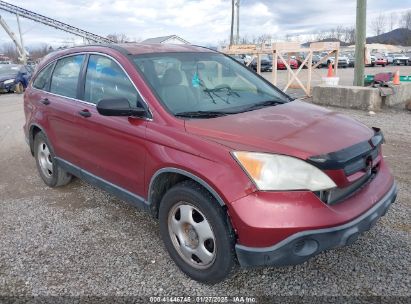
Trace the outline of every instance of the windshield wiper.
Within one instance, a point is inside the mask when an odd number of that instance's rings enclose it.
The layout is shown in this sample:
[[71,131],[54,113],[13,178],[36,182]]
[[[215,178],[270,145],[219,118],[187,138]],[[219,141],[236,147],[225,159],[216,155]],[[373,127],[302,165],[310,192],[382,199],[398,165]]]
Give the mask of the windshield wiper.
[[228,114],[233,114],[229,112],[213,111],[188,111],[186,112],[180,112],[173,114],[176,116],[180,117],[199,118],[210,118],[224,116]]
[[276,100],[269,100],[261,102],[254,104],[249,107],[245,109],[245,111],[249,111],[257,109],[264,108],[262,107],[274,106],[285,103],[285,102],[278,99]]

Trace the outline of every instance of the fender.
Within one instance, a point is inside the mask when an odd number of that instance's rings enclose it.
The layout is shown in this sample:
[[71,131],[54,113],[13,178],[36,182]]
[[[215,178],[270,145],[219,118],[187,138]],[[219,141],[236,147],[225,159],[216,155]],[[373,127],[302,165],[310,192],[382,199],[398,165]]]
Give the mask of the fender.
[[197,182],[205,188],[213,195],[220,205],[221,206],[225,206],[225,203],[221,197],[209,184],[199,177],[187,171],[181,169],[170,167],[166,167],[161,169],[155,172],[155,173],[151,178],[148,191],[148,196],[147,194],[149,206],[152,202],[152,200],[151,196],[153,184],[155,180],[160,174],[165,173],[175,173],[183,175],[192,179]]
[[[44,133],[47,139],[50,140],[47,134],[48,133],[44,131],[44,128],[36,123],[32,123],[29,128],[28,133],[28,143],[32,154],[34,157],[34,146],[33,148],[34,143],[33,132],[33,128],[35,127],[39,128],[42,133]],[[50,143],[52,150],[52,143],[49,142],[49,145]]]

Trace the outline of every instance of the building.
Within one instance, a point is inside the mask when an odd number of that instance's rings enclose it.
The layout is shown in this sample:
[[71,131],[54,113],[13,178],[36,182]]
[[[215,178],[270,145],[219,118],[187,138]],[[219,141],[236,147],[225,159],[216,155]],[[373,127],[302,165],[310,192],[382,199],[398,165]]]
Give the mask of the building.
[[167,44],[190,44],[189,42],[180,37],[176,35],[168,35],[170,36],[166,36],[151,38],[147,39],[141,42],[144,43],[150,43],[154,44],[158,43]]

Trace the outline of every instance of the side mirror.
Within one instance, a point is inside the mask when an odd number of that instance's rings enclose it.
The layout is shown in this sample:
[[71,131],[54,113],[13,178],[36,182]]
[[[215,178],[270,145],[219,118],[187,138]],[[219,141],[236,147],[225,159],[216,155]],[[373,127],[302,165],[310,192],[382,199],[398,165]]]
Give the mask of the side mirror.
[[132,108],[126,98],[111,98],[109,99],[103,99],[98,102],[96,107],[99,114],[106,116],[133,116],[144,117],[146,113],[146,109],[140,107]]

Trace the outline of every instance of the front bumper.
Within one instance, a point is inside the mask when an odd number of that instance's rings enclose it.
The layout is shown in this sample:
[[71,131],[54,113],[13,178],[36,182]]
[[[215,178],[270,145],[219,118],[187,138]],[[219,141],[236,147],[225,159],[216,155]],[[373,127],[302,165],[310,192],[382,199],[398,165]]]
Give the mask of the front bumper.
[[293,265],[301,263],[307,260],[311,257],[327,249],[348,245],[354,242],[360,234],[374,226],[378,219],[385,214],[390,205],[395,201],[397,193],[396,185],[394,182],[390,189],[375,205],[362,215],[349,222],[339,226],[321,229],[302,231],[292,235],[271,247],[257,248],[259,247],[249,247],[237,244],[236,247],[237,258],[242,266],[283,265]]
[[14,90],[15,86],[15,82],[10,83],[6,84],[3,83],[5,82],[0,82],[0,92],[9,92]]

